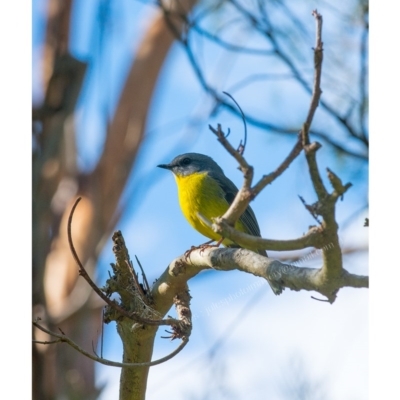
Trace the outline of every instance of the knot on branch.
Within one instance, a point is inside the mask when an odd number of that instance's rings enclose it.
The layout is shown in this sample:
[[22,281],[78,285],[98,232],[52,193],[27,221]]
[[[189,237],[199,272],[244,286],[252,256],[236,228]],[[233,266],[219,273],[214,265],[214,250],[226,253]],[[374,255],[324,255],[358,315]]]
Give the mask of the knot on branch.
[[312,142],[312,143],[304,145],[304,150],[306,154],[307,155],[316,153],[322,146],[319,142]]
[[310,247],[314,247],[319,249],[324,247],[327,244],[326,239],[324,236],[324,228],[320,225],[317,226],[313,225],[314,226],[309,226],[309,230],[308,231],[305,235],[308,239],[307,243]]
[[[175,277],[186,272],[186,264],[182,261],[178,259],[178,260],[175,261],[174,265],[170,269],[170,273]],[[192,246],[193,250],[195,247],[196,246]]]
[[[266,271],[266,276],[270,281],[278,283],[284,289],[285,286],[289,287],[285,282],[283,278],[285,274],[289,274],[295,271],[296,271],[296,267],[289,264],[283,264],[276,260],[272,262],[271,262],[268,267]],[[295,290],[299,290],[301,289],[296,289],[292,287],[290,287],[291,289]]]

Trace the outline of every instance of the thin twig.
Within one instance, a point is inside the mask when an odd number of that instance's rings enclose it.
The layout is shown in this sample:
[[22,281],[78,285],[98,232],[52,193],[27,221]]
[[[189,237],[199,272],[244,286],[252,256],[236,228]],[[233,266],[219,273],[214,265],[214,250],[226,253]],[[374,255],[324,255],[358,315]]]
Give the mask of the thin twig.
[[223,132],[220,124],[217,124],[217,130],[210,125],[209,124],[209,129],[217,136],[218,140],[222,145],[228,152],[228,153],[232,155],[239,164],[241,170],[244,174],[247,170],[251,175],[247,177],[251,179],[246,182],[246,187],[249,188],[251,187],[252,176],[252,168],[247,162],[243,156],[243,155],[238,152],[230,143],[227,139],[227,136]]
[[314,188],[319,200],[325,199],[327,197],[328,193],[324,185],[319,172],[315,154],[319,147],[309,147],[311,146],[309,138],[309,131],[316,109],[320,101],[320,97],[322,92],[320,86],[322,70],[323,52],[323,46],[321,34],[322,30],[322,16],[315,10],[311,13],[315,17],[317,25],[316,34],[316,44],[314,50],[314,79],[312,95],[309,109],[305,123],[303,125],[301,133],[302,133],[304,147],[310,175]]
[[143,283],[144,283],[147,294],[150,295],[150,291],[151,289],[146,277],[144,270],[142,267],[141,263],[136,255],[135,254],[135,258],[141,270],[142,274]]
[[315,9],[312,13],[316,20],[317,25],[316,42],[314,50],[314,82],[313,86],[311,102],[308,114],[306,120],[308,130],[311,125],[316,109],[319,103],[322,91],[320,87],[322,69],[323,53],[323,46],[321,34],[322,30],[322,16]]
[[32,340],[32,343],[39,344],[47,345],[49,344],[53,344],[60,343],[63,341],[60,339],[56,339],[58,340],[50,341],[46,341]]

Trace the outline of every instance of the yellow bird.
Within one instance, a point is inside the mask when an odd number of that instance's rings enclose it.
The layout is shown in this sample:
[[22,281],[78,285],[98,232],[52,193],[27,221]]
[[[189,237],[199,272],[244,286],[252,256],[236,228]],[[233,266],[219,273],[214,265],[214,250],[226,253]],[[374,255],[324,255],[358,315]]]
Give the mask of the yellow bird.
[[[217,163],[211,158],[205,155],[196,153],[188,153],[177,156],[168,164],[162,164],[157,166],[161,168],[167,169],[173,172],[177,185],[180,206],[184,216],[192,226],[196,230],[213,241],[222,242],[225,247],[241,247],[229,239],[223,238],[212,230],[212,228],[204,221],[204,217],[210,221],[214,218],[223,215],[233,201],[238,191],[238,189],[232,181],[226,177],[223,171]],[[249,205],[234,226],[239,231],[255,236],[261,237],[259,226],[254,213]],[[274,293],[279,295],[281,288],[273,283],[269,282]],[[263,256],[267,256],[266,250],[258,249],[250,248]]]

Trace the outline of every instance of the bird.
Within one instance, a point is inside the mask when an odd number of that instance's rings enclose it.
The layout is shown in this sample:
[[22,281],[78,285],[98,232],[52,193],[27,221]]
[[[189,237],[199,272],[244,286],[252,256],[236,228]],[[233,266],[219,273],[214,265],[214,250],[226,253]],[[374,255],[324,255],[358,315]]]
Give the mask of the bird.
[[[177,185],[180,208],[184,216],[194,229],[211,240],[200,247],[216,241],[218,247],[221,243],[226,247],[242,248],[230,239],[222,237],[211,228],[207,222],[225,213],[234,199],[238,191],[236,186],[224,173],[220,166],[209,156],[197,153],[187,153],[176,156],[169,164],[161,164],[156,167],[172,171]],[[260,229],[255,214],[249,205],[236,223],[235,228],[240,231],[257,237],[261,237]],[[280,294],[282,289],[277,284],[268,282],[275,294]],[[248,248],[264,256],[268,255],[264,249]]]

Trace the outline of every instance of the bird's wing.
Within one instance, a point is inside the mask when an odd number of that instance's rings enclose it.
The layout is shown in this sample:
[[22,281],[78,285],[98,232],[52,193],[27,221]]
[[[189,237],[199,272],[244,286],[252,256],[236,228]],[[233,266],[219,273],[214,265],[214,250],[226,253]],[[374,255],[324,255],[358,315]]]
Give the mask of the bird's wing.
[[[224,192],[226,201],[230,204],[232,203],[238,191],[238,189],[234,183],[230,179],[223,175],[217,173],[209,172],[210,177],[211,177],[217,181]],[[248,229],[248,233],[254,236],[261,237],[260,229],[258,224],[254,213],[250,206],[248,206],[244,213],[243,213],[239,219],[246,227]]]

